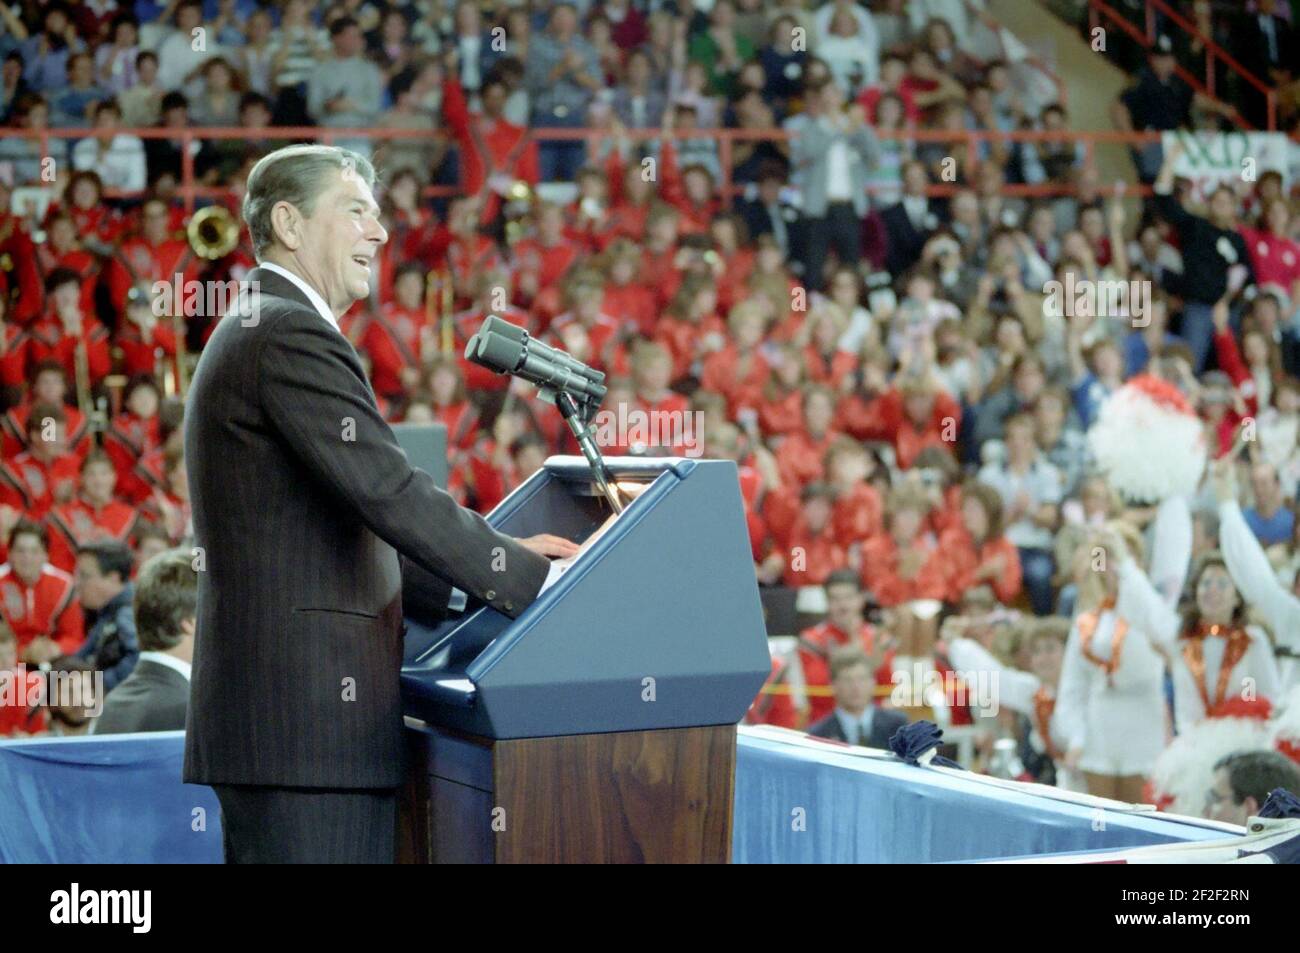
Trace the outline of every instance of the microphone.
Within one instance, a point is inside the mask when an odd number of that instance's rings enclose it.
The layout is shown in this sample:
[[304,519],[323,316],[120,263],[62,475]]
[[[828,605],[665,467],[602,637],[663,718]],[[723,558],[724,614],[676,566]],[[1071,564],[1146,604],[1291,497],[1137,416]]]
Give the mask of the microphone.
[[624,503],[613,477],[600,454],[588,422],[607,391],[604,374],[589,367],[566,352],[535,340],[523,329],[491,314],[467,343],[465,354],[467,360],[493,371],[518,377],[538,386],[546,398],[553,401],[570,428],[591,469],[595,483],[617,514],[623,511]]
[[465,350],[465,359],[495,372],[517,376],[547,390],[568,393],[585,403],[598,404],[606,394],[605,375],[579,361],[563,350],[551,347],[531,337],[528,332],[495,315],[490,315],[470,339]]

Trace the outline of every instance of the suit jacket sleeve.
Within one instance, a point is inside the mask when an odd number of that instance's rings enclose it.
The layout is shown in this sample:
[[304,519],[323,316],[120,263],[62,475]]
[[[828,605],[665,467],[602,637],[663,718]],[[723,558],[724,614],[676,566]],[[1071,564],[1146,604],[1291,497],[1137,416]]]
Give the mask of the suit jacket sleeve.
[[481,516],[458,505],[427,473],[412,467],[377,409],[351,344],[317,315],[305,310],[288,315],[268,334],[258,354],[260,402],[266,416],[306,468],[357,513],[368,528],[414,564],[514,618],[535,599],[548,572],[550,561],[491,528]]

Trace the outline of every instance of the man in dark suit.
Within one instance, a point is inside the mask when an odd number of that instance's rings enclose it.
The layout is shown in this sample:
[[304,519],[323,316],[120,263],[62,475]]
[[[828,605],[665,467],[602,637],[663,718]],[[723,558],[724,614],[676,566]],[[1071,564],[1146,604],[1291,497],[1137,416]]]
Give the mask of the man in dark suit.
[[437,487],[428,473],[412,468],[378,409],[361,362],[336,322],[369,289],[379,250],[387,239],[372,192],[374,173],[367,159],[329,146],[292,146],[264,156],[248,175],[243,212],[260,266],[247,275],[254,294],[216,327],[194,374],[185,419],[185,448],[199,570],[196,637],[184,780],[213,786],[221,803],[227,862],[391,862],[394,855],[395,789],[402,776],[402,721],[399,696],[404,590],[419,601],[407,610],[427,616],[456,609],[469,596],[515,618],[536,598],[551,570],[547,557],[574,555],[575,544],[546,534],[519,541],[502,535]]
[[785,168],[782,164],[770,161],[761,164],[756,185],[747,186],[743,196],[736,201],[735,209],[745,223],[750,238],[754,240],[765,234],[771,234],[788,261],[796,259],[803,253],[800,242],[801,232],[798,210],[783,197],[787,187]]
[[881,214],[886,234],[886,268],[896,278],[910,268],[919,260],[926,243],[941,222],[926,194],[929,178],[925,163],[912,159],[902,167],[903,190],[900,202],[884,209]]
[[[1277,0],[1257,0],[1254,11],[1241,14],[1233,27],[1236,44],[1235,56],[1242,66],[1268,87],[1282,86],[1290,82],[1294,77],[1296,35],[1294,29],[1277,13],[1278,5]],[[1240,98],[1244,101],[1244,111],[1249,121],[1258,128],[1267,128],[1268,113],[1266,97],[1253,86],[1242,81]]]
[[190,693],[191,662],[193,655],[198,578],[194,565],[195,558],[188,550],[170,550],[152,557],[140,568],[134,594],[134,609],[140,652],[134,671],[107,696],[103,711],[91,729],[95,735],[184,730]]
[[808,733],[814,736],[872,748],[887,749],[890,737],[908,721],[900,712],[874,705],[875,677],[866,654],[857,646],[844,646],[832,652],[830,660],[831,677],[836,706],[832,713],[810,727]]

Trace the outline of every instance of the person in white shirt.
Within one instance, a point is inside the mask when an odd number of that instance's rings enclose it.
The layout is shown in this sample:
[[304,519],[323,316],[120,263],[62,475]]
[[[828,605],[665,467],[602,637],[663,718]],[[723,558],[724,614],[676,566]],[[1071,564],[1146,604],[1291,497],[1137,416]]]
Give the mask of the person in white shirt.
[[[1300,598],[1281,584],[1257,538],[1246,522],[1237,498],[1236,481],[1231,458],[1224,458],[1214,463],[1211,472],[1219,519],[1219,546],[1228,571],[1242,596],[1272,632],[1279,646],[1288,648],[1292,654],[1300,654]],[[1282,695],[1300,683],[1300,665],[1294,657],[1278,664]]]
[[1024,640],[1029,656],[1028,671],[1002,664],[978,639],[963,636],[946,638],[949,662],[954,670],[967,677],[985,674],[995,679],[1000,705],[1025,717],[1029,723],[1028,745],[1033,751],[1053,764],[1055,786],[1079,792],[1086,791],[1082,778],[1065,765],[1064,758],[1070,741],[1057,710],[1057,696],[1064,656],[1065,640],[1059,626],[1067,621],[1056,617],[1032,622]]
[[117,132],[121,119],[120,109],[114,101],[106,100],[96,107],[94,124],[95,134],[78,142],[72,153],[73,169],[95,171],[100,177],[105,188],[136,192],[145,190],[147,176],[146,156],[143,142],[139,137]]
[[1142,800],[1144,784],[1168,738],[1168,722],[1163,687],[1165,665],[1152,634],[1116,600],[1121,586],[1121,563],[1132,565],[1142,543],[1129,524],[1116,522],[1094,536],[1091,543],[1080,548],[1074,569],[1081,611],[1075,616],[1066,648],[1054,712],[1066,741],[1065,767],[1083,772],[1088,793],[1133,804]]
[[176,9],[176,27],[156,46],[159,59],[158,83],[166,91],[181,91],[207,59],[220,52],[215,35],[206,35],[202,30],[202,4],[197,0],[183,0]]
[[1279,676],[1271,642],[1259,627],[1245,624],[1246,603],[1222,554],[1211,552],[1202,557],[1187,586],[1182,614],[1175,610],[1166,595],[1162,595],[1132,558],[1121,559],[1118,609],[1151,636],[1158,649],[1166,656],[1173,677],[1175,723],[1180,733],[1207,718],[1228,714],[1235,702],[1262,699],[1275,703],[1281,700]]

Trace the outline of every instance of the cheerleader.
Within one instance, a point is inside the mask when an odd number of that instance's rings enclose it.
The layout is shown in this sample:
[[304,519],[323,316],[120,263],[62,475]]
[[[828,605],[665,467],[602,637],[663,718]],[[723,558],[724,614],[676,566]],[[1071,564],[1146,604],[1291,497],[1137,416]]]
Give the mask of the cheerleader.
[[1082,780],[1065,766],[1064,759],[1069,740],[1056,703],[1067,636],[1065,629],[1068,620],[1057,617],[1030,621],[1025,640],[1028,656],[1028,671],[1002,664],[979,640],[961,635],[947,639],[948,658],[954,669],[967,678],[987,673],[994,678],[1000,707],[1011,710],[1028,721],[1026,743],[1043,767],[1034,773],[1039,780],[1067,790],[1085,791]]
[[1139,622],[1116,607],[1120,584],[1120,568],[1131,552],[1140,552],[1143,544],[1129,524],[1112,523],[1079,549],[1074,568],[1080,612],[1076,615],[1067,641],[1054,714],[1066,743],[1064,767],[1082,772],[1088,793],[1132,803],[1141,801],[1144,782],[1167,739],[1166,710],[1163,694],[1163,660]]
[[1246,522],[1238,501],[1233,461],[1228,458],[1215,463],[1212,468],[1212,482],[1218,507],[1220,547],[1228,570],[1241,595],[1271,630],[1280,645],[1289,647],[1292,657],[1278,666],[1282,695],[1300,684],[1300,664],[1296,661],[1300,652],[1300,600],[1280,583],[1263,548]]
[[1244,623],[1245,604],[1221,553],[1211,552],[1201,558],[1185,590],[1181,614],[1159,594],[1134,559],[1124,559],[1120,567],[1120,608],[1134,623],[1146,631],[1168,660],[1173,680],[1175,725],[1181,734],[1207,717],[1219,717],[1233,700],[1279,699],[1280,683],[1272,646],[1261,629]]

